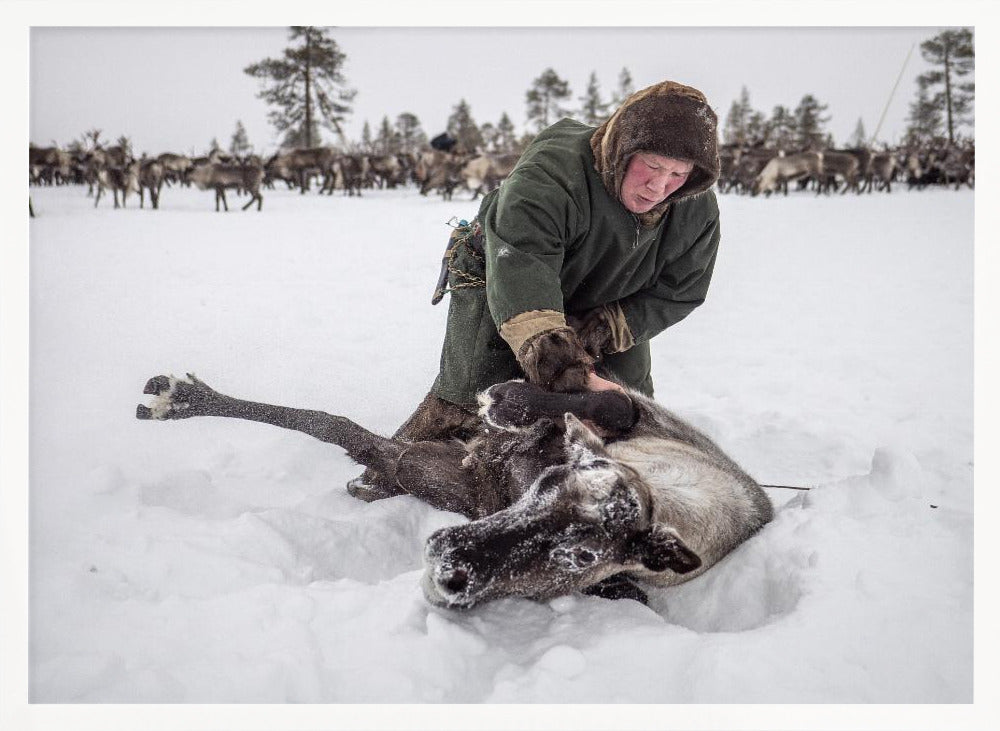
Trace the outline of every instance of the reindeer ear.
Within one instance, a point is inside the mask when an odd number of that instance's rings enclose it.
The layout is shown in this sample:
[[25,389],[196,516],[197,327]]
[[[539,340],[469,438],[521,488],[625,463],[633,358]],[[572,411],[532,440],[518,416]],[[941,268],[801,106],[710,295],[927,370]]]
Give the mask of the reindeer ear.
[[701,566],[701,559],[690,549],[686,546],[676,531],[661,524],[657,524],[640,532],[632,539],[631,552],[633,558],[637,560],[647,569],[658,572],[670,569],[679,574],[691,572]]
[[565,445],[570,458],[581,458],[587,456],[594,456],[607,457],[607,453],[604,447],[604,442],[597,434],[570,412],[566,412],[564,416],[566,429],[565,436]]

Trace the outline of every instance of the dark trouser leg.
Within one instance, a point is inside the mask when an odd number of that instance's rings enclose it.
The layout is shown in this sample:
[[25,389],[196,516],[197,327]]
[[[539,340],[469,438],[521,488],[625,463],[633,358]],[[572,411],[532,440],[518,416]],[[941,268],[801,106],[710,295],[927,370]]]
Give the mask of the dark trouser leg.
[[[480,423],[479,415],[438,397],[432,393],[428,393],[413,413],[393,435],[392,439],[411,442],[424,441],[447,441],[452,439],[467,440],[474,435]],[[405,493],[400,488],[384,484],[372,470],[366,469],[363,474],[347,483],[348,492],[353,496],[366,501],[371,501]]]
[[432,393],[428,393],[413,413],[394,434],[392,438],[403,439],[409,441],[438,441],[455,438],[463,441],[471,438],[479,428],[480,420],[477,413],[445,400]]

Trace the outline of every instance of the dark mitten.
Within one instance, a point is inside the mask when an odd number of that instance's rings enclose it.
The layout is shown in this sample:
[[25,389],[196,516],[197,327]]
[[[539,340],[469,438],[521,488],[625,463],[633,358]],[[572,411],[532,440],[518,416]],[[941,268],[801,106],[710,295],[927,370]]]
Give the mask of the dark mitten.
[[568,314],[566,319],[568,325],[574,329],[582,345],[591,357],[597,359],[605,352],[609,352],[613,336],[611,318],[606,308],[602,306],[585,311],[577,315]]
[[552,391],[564,392],[585,390],[594,361],[576,335],[572,328],[562,327],[541,332],[525,341],[517,355],[518,360],[530,382]]
[[621,305],[615,301],[577,314],[567,315],[567,323],[574,328],[584,347],[593,358],[599,359],[602,353],[617,353],[627,350],[633,346],[635,342]]

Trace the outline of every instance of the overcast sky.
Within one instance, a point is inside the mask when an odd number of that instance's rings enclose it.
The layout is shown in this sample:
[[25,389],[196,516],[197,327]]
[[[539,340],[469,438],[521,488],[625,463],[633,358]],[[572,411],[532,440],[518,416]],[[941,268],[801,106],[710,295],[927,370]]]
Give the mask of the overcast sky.
[[[591,71],[596,71],[604,97],[609,96],[623,67],[630,70],[636,89],[669,78],[703,89],[722,121],[745,84],[753,106],[769,115],[776,104],[794,108],[807,92],[828,105],[828,129],[841,144],[852,134],[860,117],[869,136],[874,133],[908,54],[913,50],[878,136],[880,141],[894,142],[903,134],[917,75],[926,69],[918,44],[938,33],[940,27],[634,28],[431,28],[339,27],[329,31],[347,57],[344,71],[351,87],[359,90],[345,128],[349,138],[358,139],[366,119],[375,132],[384,115],[392,121],[402,112],[416,113],[429,136],[442,131],[455,104],[465,98],[477,123],[496,122],[505,111],[520,131],[525,127],[525,93],[535,78],[549,66],[570,83],[573,96],[567,105],[577,108]],[[280,139],[267,120],[267,105],[256,96],[261,84],[242,72],[249,63],[279,55],[288,42],[288,27],[241,28],[161,27],[32,27],[30,34],[30,139],[38,145],[65,144],[96,127],[109,142],[123,133],[131,138],[136,152],[204,152],[214,136],[227,148],[238,119],[242,121],[256,150],[269,153]]]

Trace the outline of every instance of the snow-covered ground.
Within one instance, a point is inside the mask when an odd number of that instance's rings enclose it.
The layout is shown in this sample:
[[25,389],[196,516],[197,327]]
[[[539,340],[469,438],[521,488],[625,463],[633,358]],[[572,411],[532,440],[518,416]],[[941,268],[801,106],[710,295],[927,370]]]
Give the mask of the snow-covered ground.
[[367,192],[361,199],[265,191],[264,211],[214,213],[211,193],[165,189],[160,210],[95,208],[80,188],[34,189],[30,233],[31,419],[30,442],[30,700],[36,702],[970,703],[973,671],[973,192],[935,191],[860,196],[722,197],[723,243],[707,304],[653,342],[657,397],[715,438],[761,482],[812,487],[811,492],[769,491],[779,508],[772,524],[703,577],[652,596],[651,606],[574,595],[545,603],[505,599],[462,614],[430,607],[419,590],[422,542],[436,528],[463,520],[404,496],[367,505],[348,496],[343,483],[360,472],[338,448],[266,426],[218,418],[154,424],[133,418],[148,376],[191,371],[220,391],[245,398],[344,414],[382,434],[393,431],[426,392],[435,373],[447,306],[429,304],[451,216],[472,217],[476,203],[421,197],[413,190]]

